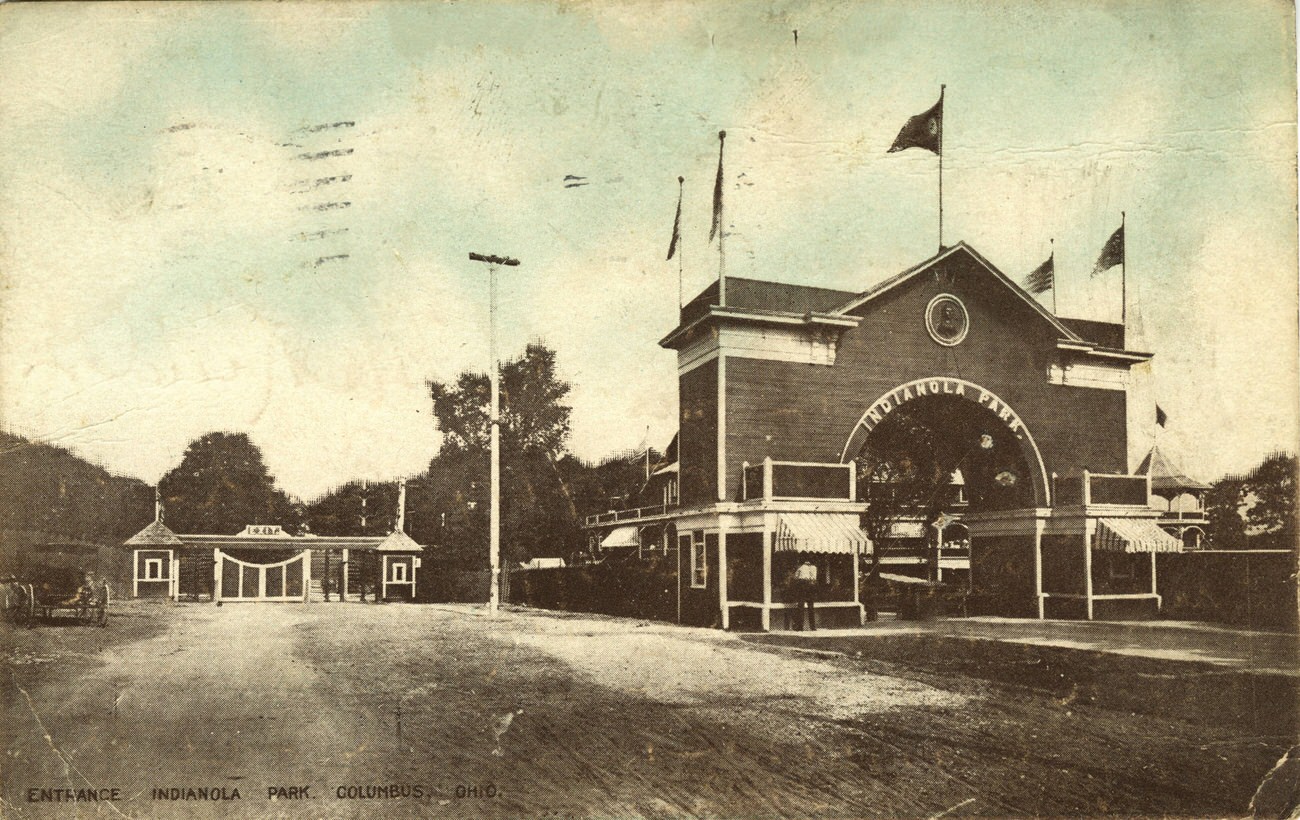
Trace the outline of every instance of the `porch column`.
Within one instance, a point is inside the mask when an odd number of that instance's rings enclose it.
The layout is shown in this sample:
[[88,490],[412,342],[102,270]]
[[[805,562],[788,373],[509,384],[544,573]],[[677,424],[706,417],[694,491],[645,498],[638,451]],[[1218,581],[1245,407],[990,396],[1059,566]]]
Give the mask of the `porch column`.
[[180,569],[175,550],[169,550],[169,588],[170,596],[173,601],[177,601],[179,596],[179,573]]
[[1084,531],[1084,559],[1086,619],[1090,621],[1094,619],[1093,582],[1092,577],[1092,537],[1096,525],[1094,520],[1088,519],[1085,524]]
[[1150,566],[1151,592],[1155,597],[1158,611],[1162,610],[1162,597],[1158,594],[1157,587],[1157,556],[1154,550],[1150,554]]
[[764,632],[770,631],[772,595],[772,565],[773,533],[771,528],[765,520],[762,541],[763,606],[761,612],[761,627]]
[[140,554],[140,550],[133,550],[132,579],[133,592],[132,595],[133,598],[138,598],[138,586],[140,570],[139,568]]
[[[303,552],[303,563],[304,567],[303,574],[303,603],[310,603],[312,551],[308,549]],[[265,570],[262,574],[264,580],[265,574]],[[282,574],[282,578],[286,577]]]
[[349,586],[349,551],[346,547],[342,552],[342,559],[343,563],[342,568],[342,581],[339,596],[339,601],[345,601]]
[[726,547],[727,533],[725,524],[720,521],[718,536],[718,562],[719,592],[721,608],[721,625],[723,630],[729,629],[729,618]]
[[858,606],[859,614],[860,626],[864,626],[866,622],[865,615],[865,609],[860,600],[860,545],[855,542],[853,550],[853,564],[854,600]]
[[1046,521],[1040,518],[1035,521],[1035,587],[1037,616],[1039,620],[1045,620],[1045,605],[1043,593],[1042,548],[1042,540]]
[[214,602],[220,602],[222,594],[222,580],[221,563],[220,559],[221,555],[219,548],[213,547],[213,598]]

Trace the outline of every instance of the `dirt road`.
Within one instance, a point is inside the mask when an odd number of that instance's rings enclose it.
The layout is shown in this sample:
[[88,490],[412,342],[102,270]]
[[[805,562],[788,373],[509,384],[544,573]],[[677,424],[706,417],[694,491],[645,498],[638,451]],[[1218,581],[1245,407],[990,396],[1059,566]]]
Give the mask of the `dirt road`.
[[[722,633],[611,619],[541,613],[506,613],[494,621],[467,609],[389,605],[129,605],[107,630],[49,627],[5,633],[3,812],[4,816],[256,817],[453,816],[932,816],[938,814],[1238,814],[1286,740],[1187,715],[1146,714],[992,680],[960,665],[929,669],[902,662],[755,645]],[[955,650],[937,639],[925,651],[941,655]],[[58,802],[91,795],[111,797],[115,800]]]

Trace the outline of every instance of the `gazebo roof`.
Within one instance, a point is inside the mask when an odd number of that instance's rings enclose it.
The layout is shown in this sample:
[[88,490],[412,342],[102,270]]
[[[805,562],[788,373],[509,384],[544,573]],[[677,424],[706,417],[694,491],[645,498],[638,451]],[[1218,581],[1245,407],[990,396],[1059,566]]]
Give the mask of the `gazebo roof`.
[[1187,476],[1176,462],[1157,447],[1153,447],[1138,467],[1137,475],[1150,475],[1152,490],[1158,494],[1177,493],[1210,489],[1209,485]]

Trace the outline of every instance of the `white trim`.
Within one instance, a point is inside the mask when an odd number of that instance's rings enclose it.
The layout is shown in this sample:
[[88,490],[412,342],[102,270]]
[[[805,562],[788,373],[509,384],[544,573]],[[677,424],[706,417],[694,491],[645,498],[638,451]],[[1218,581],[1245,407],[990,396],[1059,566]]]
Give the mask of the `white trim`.
[[1063,366],[1055,363],[1048,366],[1048,383],[1055,385],[1119,391],[1127,391],[1131,383],[1131,375],[1128,367],[1093,364],[1068,364]]
[[718,360],[717,429],[717,499],[722,502],[727,500],[726,438],[727,433],[726,420],[726,367],[727,353],[720,351]]
[[[217,581],[214,587],[214,596],[217,601],[238,602],[274,602],[309,601],[311,581],[310,568],[312,549],[305,548],[292,557],[268,565],[243,561],[225,553],[218,548],[214,548],[214,571]],[[287,576],[288,565],[296,561],[302,561],[302,594],[292,596],[288,595]],[[233,564],[238,568],[237,576],[239,580],[235,596],[227,596],[220,581],[224,573],[224,566],[227,561]],[[281,569],[281,586],[279,595],[268,595],[266,588],[266,576],[269,569]],[[245,568],[255,568],[257,572],[257,596],[245,596],[244,591]]]
[[727,531],[725,522],[720,522],[720,528],[717,535],[718,541],[718,556],[719,570],[718,574],[721,615],[721,626],[723,630],[729,629],[729,618],[726,547],[727,537]]
[[963,250],[981,266],[991,273],[1037,313],[1059,331],[1064,339],[1079,342],[1084,342],[1081,337],[1049,312],[1036,300],[1004,274],[997,269],[964,241],[959,242],[945,249],[930,259],[900,273],[835,310],[836,314],[848,313],[900,285],[958,251]]

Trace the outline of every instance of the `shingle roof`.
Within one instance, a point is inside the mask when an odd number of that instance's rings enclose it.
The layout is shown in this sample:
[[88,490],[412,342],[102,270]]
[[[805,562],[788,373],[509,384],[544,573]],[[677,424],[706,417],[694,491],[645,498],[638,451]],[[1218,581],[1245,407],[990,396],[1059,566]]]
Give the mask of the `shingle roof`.
[[159,546],[176,547],[184,545],[182,540],[159,520],[155,520],[125,542],[125,546]]
[[1177,464],[1157,447],[1153,447],[1138,467],[1137,475],[1151,475],[1151,485],[1154,492],[1169,491],[1205,490],[1210,489],[1209,485],[1187,476]]
[[[726,297],[727,307],[805,314],[810,312],[823,313],[829,312],[855,296],[853,292],[808,286],[733,277],[728,276]],[[686,324],[704,314],[710,306],[718,302],[718,284],[715,280],[681,309],[681,324]]]

